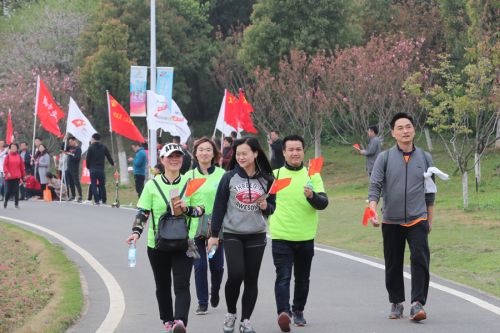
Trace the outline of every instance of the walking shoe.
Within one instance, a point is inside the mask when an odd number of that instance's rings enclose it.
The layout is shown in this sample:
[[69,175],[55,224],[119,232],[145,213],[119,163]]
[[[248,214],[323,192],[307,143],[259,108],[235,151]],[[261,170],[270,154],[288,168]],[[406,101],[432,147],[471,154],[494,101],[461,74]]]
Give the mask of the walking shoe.
[[291,330],[290,326],[291,322],[291,318],[289,314],[286,312],[281,312],[278,317],[278,325],[280,328],[282,332],[290,332]]
[[16,203],[15,208],[19,209],[19,205],[17,204]]
[[165,329],[165,333],[172,333],[173,325],[173,323],[169,321],[164,323]]
[[225,317],[224,323],[223,330],[224,333],[232,333],[234,332],[235,322],[237,318],[236,314],[227,313]]
[[72,197],[68,198],[68,201],[74,201],[75,199],[75,197]]
[[252,326],[251,325],[248,319],[245,319],[244,321],[240,323],[239,330],[240,333],[256,333]]
[[199,304],[199,305],[195,313],[197,315],[204,315],[208,313],[208,305],[203,304]]
[[210,298],[210,303],[213,308],[216,308],[218,306],[220,299],[218,294],[212,294]]
[[390,314],[388,316],[389,319],[399,319],[403,317],[403,312],[404,308],[402,303],[392,303],[391,308]]
[[416,301],[417,302],[413,302],[411,307],[410,314],[410,319],[417,322],[421,321],[426,319],[426,313],[422,306],[420,302]]
[[307,325],[307,323],[303,315],[303,311],[293,311],[292,316],[293,314],[293,322],[295,326],[299,327],[303,327]]
[[82,203],[82,199],[80,196],[77,200],[78,203]]
[[182,320],[175,320],[174,323],[172,333],[186,333],[186,329],[184,324]]

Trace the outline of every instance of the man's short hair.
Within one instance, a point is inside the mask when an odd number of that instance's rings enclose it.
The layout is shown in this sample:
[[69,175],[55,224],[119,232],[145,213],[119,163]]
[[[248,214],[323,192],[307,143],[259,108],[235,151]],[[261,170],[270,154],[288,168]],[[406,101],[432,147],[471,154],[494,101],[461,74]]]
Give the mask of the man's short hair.
[[235,131],[231,131],[230,136],[234,138],[237,138],[237,132]]
[[230,144],[234,143],[233,142],[233,138],[231,136],[227,137],[228,136],[224,137],[224,141],[225,140]]
[[303,137],[299,135],[293,134],[294,135],[289,135],[284,138],[283,141],[283,150],[287,149],[286,148],[286,143],[289,141],[300,141],[302,145],[302,148],[305,148],[305,143]]
[[141,144],[137,142],[133,142],[132,141],[131,146],[134,146],[141,147]]
[[394,130],[395,124],[397,120],[402,119],[408,119],[414,127],[414,121],[412,117],[406,113],[402,112],[398,112],[400,113],[396,113],[391,120],[390,123],[391,130]]
[[279,130],[271,130],[271,134],[272,132],[277,133],[275,134],[279,136],[280,134]]
[[370,130],[372,130],[375,134],[376,135],[380,134],[379,133],[379,129],[377,125],[372,125],[367,128]]
[[71,136],[67,139],[70,140],[78,140],[73,136]]
[[179,144],[181,140],[180,137],[181,136],[172,136],[172,142],[175,143]]
[[93,139],[97,141],[100,141],[101,139],[101,135],[98,133],[94,133],[92,136]]

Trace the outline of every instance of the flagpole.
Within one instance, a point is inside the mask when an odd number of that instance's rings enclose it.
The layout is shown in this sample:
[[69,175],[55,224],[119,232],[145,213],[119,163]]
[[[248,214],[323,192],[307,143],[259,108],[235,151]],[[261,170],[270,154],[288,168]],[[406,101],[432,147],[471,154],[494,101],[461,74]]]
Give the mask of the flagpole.
[[[156,0],[150,0],[150,90],[156,95]],[[150,161],[150,166],[149,171],[151,172],[152,167],[157,164],[157,131],[148,128]]]
[[36,97],[35,101],[34,120],[33,130],[32,147],[32,159],[34,159],[35,154],[34,150],[35,148],[35,144],[36,126],[36,120],[38,107],[38,103],[40,84],[40,77],[38,74],[37,78],[37,82]]
[[[218,120],[217,118],[216,123],[212,137],[216,137],[215,136],[217,129],[217,120]],[[224,92],[223,103],[225,103],[226,97],[226,93],[227,89],[224,89]],[[220,115],[218,115],[218,117],[219,119]],[[219,112],[220,114],[220,111]]]
[[[110,99],[109,92],[110,91],[106,90],[107,100],[108,110],[109,124],[109,128],[111,144],[112,153],[112,157],[115,158],[114,152],[113,135],[111,121],[110,103]],[[118,164],[118,159],[116,161]],[[115,168],[116,170],[116,165]]]

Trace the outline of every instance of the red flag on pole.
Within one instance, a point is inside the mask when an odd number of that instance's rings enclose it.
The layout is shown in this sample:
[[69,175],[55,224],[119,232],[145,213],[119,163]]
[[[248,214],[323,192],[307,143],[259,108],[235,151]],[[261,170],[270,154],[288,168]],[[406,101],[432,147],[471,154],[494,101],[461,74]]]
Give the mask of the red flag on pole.
[[239,118],[240,128],[241,128],[247,132],[252,133],[258,133],[257,129],[254,126],[253,122],[251,118],[250,113],[254,112],[254,110],[250,103],[248,102],[242,89],[240,89],[239,92],[239,103],[240,107]]
[[123,107],[108,93],[109,98],[108,103],[110,116],[110,120],[111,130],[131,140],[139,142],[145,142],[144,138],[138,129],[135,125],[130,117]]
[[290,185],[292,179],[290,178],[283,178],[281,179],[276,179],[271,186],[270,191],[269,189],[269,194],[276,194],[276,193]]
[[13,135],[13,130],[11,116],[11,110],[9,109],[7,124],[6,133],[6,139],[5,141],[7,145],[10,145],[13,141],[14,136]]
[[317,173],[321,173],[322,168],[324,160],[324,159],[321,155],[320,157],[312,159],[309,162],[309,168],[308,173],[309,177],[310,177]]
[[42,127],[49,132],[59,137],[63,137],[58,125],[58,121],[64,117],[64,113],[55,102],[50,92],[43,81],[39,78],[38,89],[38,98],[36,108],[36,114],[40,120]]
[[232,127],[236,129],[238,129],[239,125],[239,102],[237,97],[236,97],[228,91],[226,91],[225,102],[225,108],[224,119],[225,123]]
[[356,143],[356,144],[353,145],[353,148],[357,150],[361,150],[360,145]]
[[369,219],[374,217],[375,216],[375,212],[371,209],[372,208],[366,207],[363,218],[362,224],[365,226],[369,225],[368,224],[368,221]]

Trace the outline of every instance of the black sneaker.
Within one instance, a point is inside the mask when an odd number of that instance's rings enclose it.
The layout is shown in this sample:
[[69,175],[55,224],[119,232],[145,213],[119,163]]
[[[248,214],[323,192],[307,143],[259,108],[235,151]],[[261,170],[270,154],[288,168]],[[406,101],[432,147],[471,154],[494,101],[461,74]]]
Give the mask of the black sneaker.
[[410,311],[410,319],[417,322],[421,321],[426,319],[426,313],[423,307],[420,302],[417,301],[413,303]]
[[212,294],[210,298],[210,303],[213,308],[216,308],[218,306],[220,299],[220,298],[218,294]]
[[290,326],[291,322],[291,318],[288,312],[281,312],[278,317],[278,325],[280,328],[282,332],[290,332],[291,330]]
[[197,314],[195,315],[204,315],[208,313],[208,305],[204,304],[199,304],[199,305],[195,313]]
[[388,316],[389,319],[399,319],[403,317],[403,312],[404,308],[402,303],[392,303],[391,308],[390,314]]
[[295,326],[299,327],[303,327],[307,325],[307,323],[303,315],[303,311],[293,311],[292,315],[293,317],[293,322]]

